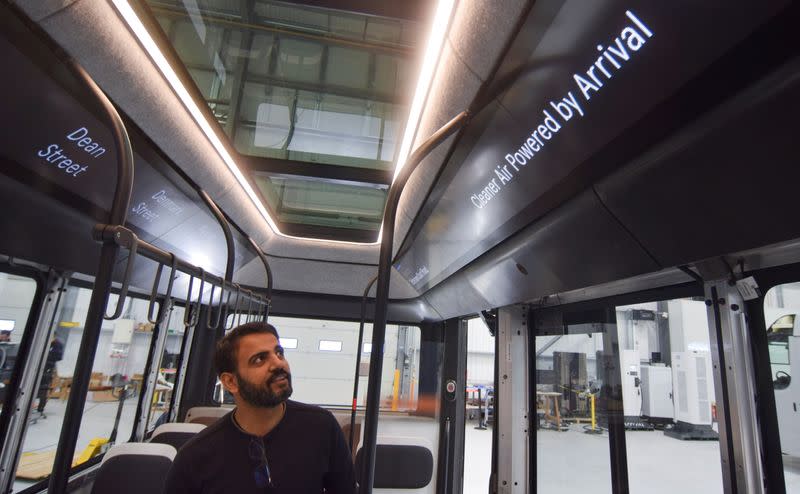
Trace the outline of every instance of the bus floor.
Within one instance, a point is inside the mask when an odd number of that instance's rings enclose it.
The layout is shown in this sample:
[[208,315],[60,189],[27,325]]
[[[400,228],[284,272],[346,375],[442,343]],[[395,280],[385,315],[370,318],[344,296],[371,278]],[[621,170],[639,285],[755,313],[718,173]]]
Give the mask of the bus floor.
[[[662,431],[627,431],[626,439],[629,491],[636,493],[690,493],[723,492],[718,441],[684,441],[666,436]],[[537,449],[538,493],[553,493],[612,492],[611,484],[608,436],[607,432],[597,435],[585,434],[582,426],[572,424],[567,431],[537,430]],[[787,492],[794,492],[800,485],[800,474],[787,470],[785,473]]]
[[[719,464],[719,443],[715,441],[682,441],[665,436],[662,431],[628,431],[626,435],[630,492],[662,493],[722,492]],[[537,430],[538,492],[543,493],[611,492],[607,433],[596,435],[583,434],[583,427],[572,425],[568,431]],[[477,421],[472,419],[466,423],[463,494],[486,494],[491,468],[492,426],[484,430],[476,429]],[[23,452],[42,453],[55,450],[61,428],[66,401],[52,400],[47,403],[46,418],[39,419],[28,427]],[[94,437],[109,437],[113,426],[117,402],[87,402],[84,409],[84,418],[76,450],[78,455]],[[784,456],[787,493],[800,490],[800,458]],[[135,410],[135,399],[124,407],[117,436],[122,440],[130,436]],[[14,484],[14,492],[19,492],[37,481],[18,478]]]
[[[48,453],[55,452],[63,421],[66,401],[52,399],[48,401],[45,411],[46,418],[39,418],[29,425],[25,438],[21,466],[18,470],[18,475],[24,462],[42,460],[45,464],[48,460],[51,468],[52,459],[48,458]],[[112,431],[118,405],[118,401],[100,402],[87,401],[84,407],[83,420],[75,450],[76,455],[80,455],[88,445],[91,440],[97,438],[108,438]],[[129,400],[125,403],[118,428],[118,442],[123,442],[130,438],[137,401]],[[41,480],[17,478],[14,483],[13,492],[18,492]],[[34,455],[24,455],[30,452]],[[43,464],[46,471],[48,466]]]
[[[683,441],[666,436],[662,431],[627,431],[626,437],[630,492],[664,494],[722,492],[719,446],[718,441]],[[585,434],[582,426],[572,425],[567,431],[537,430],[537,448],[538,492],[543,494],[558,493],[612,492],[610,473],[608,434],[593,435]],[[466,425],[463,494],[486,494],[491,468],[492,428],[476,429],[477,421],[468,421]],[[787,492],[800,492],[800,458],[784,456],[785,476]]]

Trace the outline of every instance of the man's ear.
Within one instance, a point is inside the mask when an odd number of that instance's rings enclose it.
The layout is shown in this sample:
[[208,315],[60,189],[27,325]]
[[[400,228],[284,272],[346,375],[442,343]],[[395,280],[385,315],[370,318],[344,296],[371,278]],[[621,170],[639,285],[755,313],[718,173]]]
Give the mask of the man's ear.
[[225,372],[220,374],[219,378],[221,382],[225,389],[232,393],[238,393],[238,381],[236,377],[233,373]]

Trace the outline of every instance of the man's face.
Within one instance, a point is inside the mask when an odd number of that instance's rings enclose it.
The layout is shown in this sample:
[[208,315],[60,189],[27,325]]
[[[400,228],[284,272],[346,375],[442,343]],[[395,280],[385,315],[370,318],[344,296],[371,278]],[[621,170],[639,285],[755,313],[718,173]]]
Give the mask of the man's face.
[[266,333],[247,335],[239,340],[237,355],[237,371],[235,375],[235,387],[229,389],[233,394],[252,406],[263,407],[273,407],[283,402],[292,395],[291,377],[289,365],[284,356],[284,351],[274,335]]

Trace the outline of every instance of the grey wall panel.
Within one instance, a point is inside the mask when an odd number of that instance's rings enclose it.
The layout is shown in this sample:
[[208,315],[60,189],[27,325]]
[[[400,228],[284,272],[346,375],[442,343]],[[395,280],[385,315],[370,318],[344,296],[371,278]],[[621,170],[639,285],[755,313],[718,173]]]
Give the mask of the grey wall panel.
[[[361,297],[349,297],[281,292],[276,292],[273,297],[272,313],[288,316],[359,320],[361,307]],[[400,322],[417,323],[438,321],[442,318],[422,299],[404,301],[390,301],[388,308],[388,318],[390,322]],[[367,316],[368,322],[374,315],[374,299],[369,299],[367,306]]]
[[[637,243],[604,208],[592,191],[587,190],[480,258],[463,270],[426,293],[425,297],[444,318],[490,308],[534,300],[548,295],[630,277],[658,270],[659,266]],[[476,295],[463,297],[464,293]]]
[[492,304],[472,285],[463,273],[460,271],[424,294],[422,298],[444,319],[469,314],[475,314],[482,310],[492,308]]
[[[96,273],[101,245],[93,240],[91,234],[95,221],[59,203],[55,198],[36,193],[0,173],[0,195],[3,199],[3,213],[0,217],[0,250],[3,254],[63,269],[79,271],[92,274]],[[73,240],[65,243],[65,237]]]
[[800,237],[800,217],[795,213],[797,184],[800,180],[800,150],[797,146],[796,118],[800,107],[800,62],[796,61],[718,108],[678,134],[598,184],[597,191],[609,208],[664,266],[673,266],[705,258],[793,239]]

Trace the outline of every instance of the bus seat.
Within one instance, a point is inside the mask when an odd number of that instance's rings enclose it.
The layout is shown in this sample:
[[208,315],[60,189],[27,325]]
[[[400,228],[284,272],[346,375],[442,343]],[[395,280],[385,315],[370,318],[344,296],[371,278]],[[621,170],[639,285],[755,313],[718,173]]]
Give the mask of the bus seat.
[[176,453],[176,449],[172,446],[165,444],[141,443],[125,443],[114,446],[107,452],[102,461],[91,490],[91,494],[136,494],[144,492],[158,494],[163,493],[168,472]]
[[204,406],[190,408],[185,418],[185,422],[190,423],[197,423],[206,425],[210,425],[217,421],[220,418],[228,414],[233,409],[229,408]]
[[[388,444],[376,444],[376,450],[374,480],[373,484],[374,488],[398,489],[419,489],[428,485],[431,481],[433,473],[433,456],[430,450],[424,446]],[[363,459],[362,454],[363,448],[358,451],[356,459],[356,471],[361,471]]]
[[157,427],[153,433],[150,440],[151,443],[166,444],[170,445],[179,450],[185,443],[206,427],[206,425],[199,423],[167,423]]

